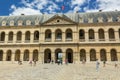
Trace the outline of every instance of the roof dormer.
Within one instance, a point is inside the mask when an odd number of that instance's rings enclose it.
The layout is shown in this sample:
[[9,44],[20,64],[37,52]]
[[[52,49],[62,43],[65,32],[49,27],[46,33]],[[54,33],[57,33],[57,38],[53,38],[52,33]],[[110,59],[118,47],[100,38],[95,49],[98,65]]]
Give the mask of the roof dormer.
[[10,22],[10,26],[14,26],[14,21],[12,19]]
[[29,20],[27,20],[26,23],[26,25],[31,25],[31,21]]
[[23,21],[21,20],[18,21],[18,26],[22,26],[23,25]]
[[2,21],[2,26],[6,26],[6,21]]

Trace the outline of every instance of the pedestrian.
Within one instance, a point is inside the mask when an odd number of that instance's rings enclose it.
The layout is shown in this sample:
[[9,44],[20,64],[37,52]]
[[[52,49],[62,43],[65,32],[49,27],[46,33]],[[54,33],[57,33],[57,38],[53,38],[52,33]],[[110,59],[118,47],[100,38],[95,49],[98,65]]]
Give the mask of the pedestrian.
[[82,62],[82,64],[85,64],[85,59],[83,59]]
[[36,60],[34,60],[34,66],[36,66]]
[[118,66],[118,65],[115,61],[115,68],[119,67]]
[[106,63],[105,59],[103,62],[103,67],[105,67]]
[[59,66],[60,63],[60,60],[58,58],[57,62]]
[[96,63],[96,71],[99,71],[99,66],[100,64],[97,58]]
[[68,59],[65,59],[65,64],[68,65]]
[[52,65],[54,62],[53,58],[51,61]]
[[29,64],[32,66],[32,60],[30,60]]

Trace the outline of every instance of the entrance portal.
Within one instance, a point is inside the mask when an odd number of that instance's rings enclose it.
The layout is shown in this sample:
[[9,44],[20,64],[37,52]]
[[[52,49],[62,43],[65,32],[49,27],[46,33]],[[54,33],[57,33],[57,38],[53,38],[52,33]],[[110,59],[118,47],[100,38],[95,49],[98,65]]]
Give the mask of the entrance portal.
[[58,58],[58,54],[63,52],[62,51],[61,49],[56,49],[55,52],[55,62],[57,63]]
[[51,59],[51,53],[50,49],[46,49],[44,53],[45,53],[44,56],[44,63],[50,63]]
[[73,63],[73,53],[72,49],[67,49],[66,54],[66,58],[68,61],[68,63]]

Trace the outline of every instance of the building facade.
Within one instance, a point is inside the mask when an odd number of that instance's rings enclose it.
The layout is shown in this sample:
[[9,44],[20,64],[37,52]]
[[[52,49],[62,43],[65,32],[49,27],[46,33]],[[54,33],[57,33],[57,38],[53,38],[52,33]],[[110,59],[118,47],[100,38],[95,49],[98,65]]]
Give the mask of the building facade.
[[24,61],[35,60],[40,61],[38,62],[48,63],[52,60],[56,61],[58,60],[58,56],[61,52],[62,56],[62,60],[64,61],[67,59],[69,63],[79,63],[83,60],[86,60],[86,62],[93,62],[97,60],[95,59],[99,59],[101,61],[111,61],[109,62],[116,61],[120,62],[120,12],[118,11],[113,11],[109,12],[105,12],[85,13],[77,13],[69,14],[71,13],[65,14],[50,14],[34,15],[30,15],[10,16],[1,16],[0,19],[0,61],[13,62],[20,60]]

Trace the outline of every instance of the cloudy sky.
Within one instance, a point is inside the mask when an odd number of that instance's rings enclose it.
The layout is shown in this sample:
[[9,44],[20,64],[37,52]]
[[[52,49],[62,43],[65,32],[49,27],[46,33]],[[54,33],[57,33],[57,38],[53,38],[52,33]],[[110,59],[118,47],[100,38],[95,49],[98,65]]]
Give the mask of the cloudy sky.
[[27,15],[40,14],[44,13],[46,14],[63,13],[73,13],[77,11],[78,12],[98,12],[99,10],[106,11],[113,11],[117,10],[120,11],[120,0],[0,0],[0,16],[17,15],[23,14]]

